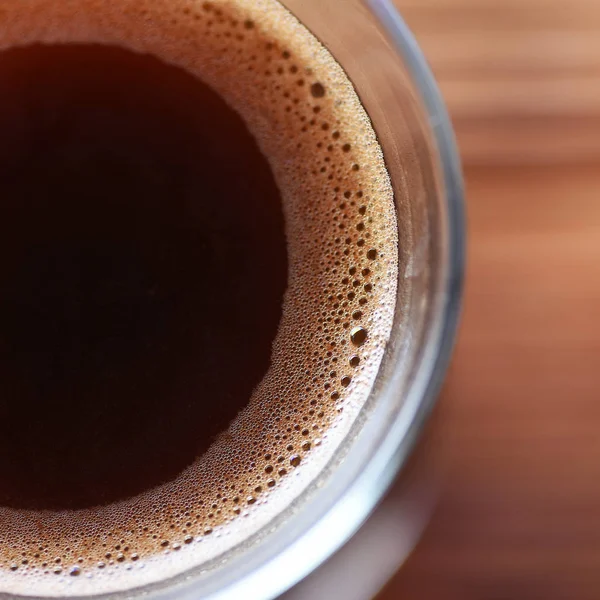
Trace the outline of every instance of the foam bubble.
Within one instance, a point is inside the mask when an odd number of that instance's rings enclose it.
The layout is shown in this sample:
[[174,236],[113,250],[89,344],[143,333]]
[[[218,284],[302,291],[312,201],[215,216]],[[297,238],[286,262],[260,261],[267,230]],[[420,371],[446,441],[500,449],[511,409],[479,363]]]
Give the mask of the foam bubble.
[[319,42],[275,0],[144,0],[57,2],[53,0],[5,1],[0,12],[0,44],[2,48],[33,43],[88,42],[110,44],[153,55],[190,71],[212,86],[243,117],[269,161],[282,194],[289,254],[289,279],[279,331],[273,345],[271,367],[244,410],[203,456],[173,481],[122,502],[92,509],[43,513],[0,508],[0,591],[38,596],[101,593],[147,584],[204,562],[235,546],[268,522],[305,488],[324,466],[348,430],[372,387],[390,332],[395,300],[397,269],[397,225],[388,175],[371,124],[345,74]]

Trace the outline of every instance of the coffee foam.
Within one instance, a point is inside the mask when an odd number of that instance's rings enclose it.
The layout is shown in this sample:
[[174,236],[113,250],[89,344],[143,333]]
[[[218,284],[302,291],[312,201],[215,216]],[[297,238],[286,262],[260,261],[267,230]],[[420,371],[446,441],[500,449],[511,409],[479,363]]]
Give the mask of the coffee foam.
[[248,538],[284,509],[318,474],[344,438],[369,394],[390,334],[396,295],[398,241],[392,191],[380,149],[368,118],[344,72],[317,40],[275,0],[196,1],[174,0],[125,0],[107,3],[103,0],[16,0],[0,6],[0,48],[37,43],[85,42],[110,44],[153,55],[185,69],[208,83],[243,117],[269,161],[282,195],[289,255],[289,279],[279,331],[274,342],[270,369],[239,416],[202,457],[175,480],[122,502],[80,511],[37,512],[0,508],[0,592],[39,596],[103,593],[148,584],[209,561]]

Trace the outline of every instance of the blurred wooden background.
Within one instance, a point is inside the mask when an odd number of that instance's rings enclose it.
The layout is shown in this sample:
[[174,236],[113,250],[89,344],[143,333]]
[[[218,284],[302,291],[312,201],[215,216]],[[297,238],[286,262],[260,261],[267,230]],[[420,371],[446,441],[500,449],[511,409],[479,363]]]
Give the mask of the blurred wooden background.
[[463,322],[453,363],[440,401],[444,483],[436,512],[419,546],[381,596],[381,600],[597,600],[600,596],[600,0],[397,0],[431,63],[453,116],[464,164],[469,221],[468,260]]
[[600,158],[600,0],[395,0],[415,33],[437,77],[453,117],[465,163],[510,163],[539,160],[550,162],[572,162]]

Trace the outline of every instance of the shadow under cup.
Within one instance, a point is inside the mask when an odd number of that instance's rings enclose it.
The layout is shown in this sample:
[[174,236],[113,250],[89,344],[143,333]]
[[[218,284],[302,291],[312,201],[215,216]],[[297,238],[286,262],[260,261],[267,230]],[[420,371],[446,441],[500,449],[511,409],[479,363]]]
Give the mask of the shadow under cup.
[[318,567],[358,529],[405,463],[434,404],[454,340],[461,293],[463,252],[463,225],[461,177],[450,125],[429,71],[408,30],[387,0],[324,2],[320,0],[286,0],[282,2],[325,45],[347,73],[369,115],[381,145],[394,190],[399,230],[399,274],[398,295],[392,333],[374,388],[346,439],[337,449],[331,461],[293,504],[247,541],[218,558],[174,578],[137,590],[109,595],[113,598],[194,599],[274,598]]

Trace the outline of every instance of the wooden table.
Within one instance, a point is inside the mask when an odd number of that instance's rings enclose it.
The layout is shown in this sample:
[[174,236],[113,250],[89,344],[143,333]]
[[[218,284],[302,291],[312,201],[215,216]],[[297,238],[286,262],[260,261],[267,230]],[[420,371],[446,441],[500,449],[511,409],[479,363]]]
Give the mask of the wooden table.
[[442,396],[438,423],[444,443],[444,481],[437,509],[419,546],[380,599],[437,600],[597,600],[600,596],[600,164],[557,166],[467,167],[466,175],[469,215],[469,245],[464,317],[454,360]]
[[454,120],[463,158],[469,164],[484,164],[546,162],[577,162],[600,159],[600,2],[596,0],[395,0],[415,34],[434,71]]
[[600,600],[600,2],[589,0],[396,0],[432,65],[453,116],[465,168],[469,220],[468,261],[463,321],[454,359],[441,399],[438,421],[444,479],[438,505],[422,541],[378,600]]

